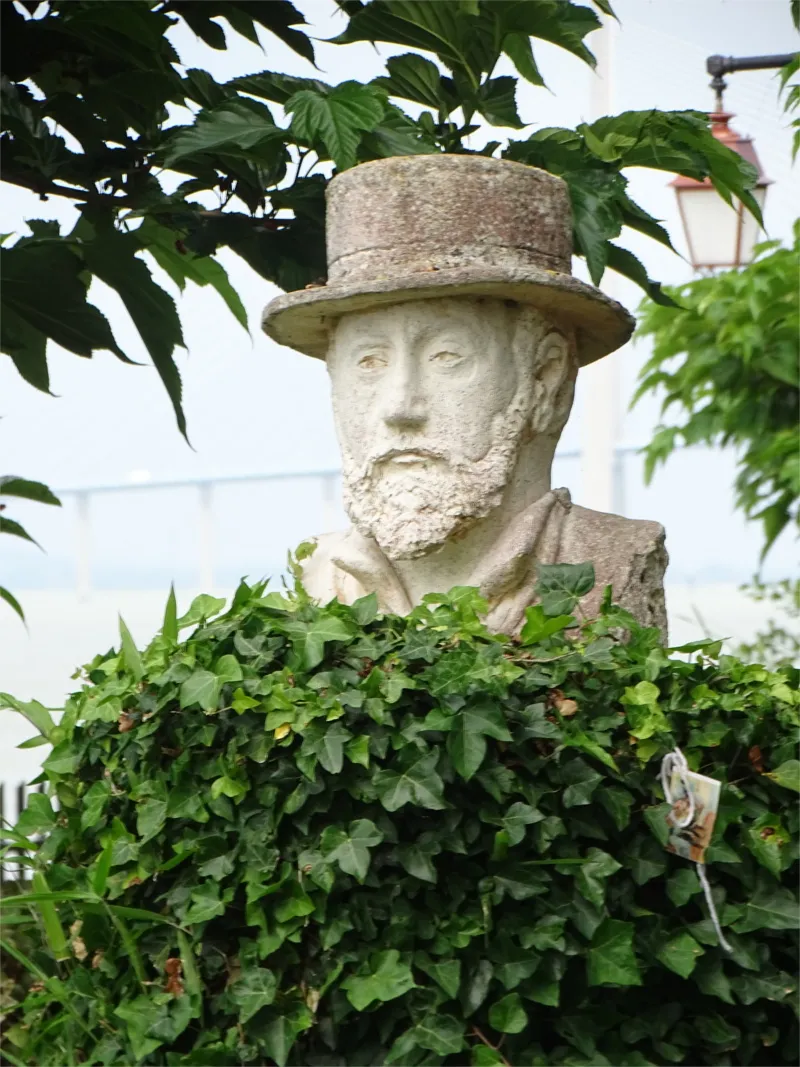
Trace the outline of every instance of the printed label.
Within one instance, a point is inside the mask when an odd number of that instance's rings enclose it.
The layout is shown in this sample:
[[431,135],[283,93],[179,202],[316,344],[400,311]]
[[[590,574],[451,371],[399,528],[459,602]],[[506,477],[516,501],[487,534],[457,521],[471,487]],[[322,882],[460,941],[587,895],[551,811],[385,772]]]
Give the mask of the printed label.
[[667,817],[669,832],[667,850],[697,863],[705,863],[705,853],[711,841],[718,808],[721,783],[714,779],[689,771],[686,775],[695,800],[695,811],[693,821],[683,829],[678,827],[689,814],[690,802],[678,771],[674,769],[669,784],[670,792],[673,798],[672,807]]

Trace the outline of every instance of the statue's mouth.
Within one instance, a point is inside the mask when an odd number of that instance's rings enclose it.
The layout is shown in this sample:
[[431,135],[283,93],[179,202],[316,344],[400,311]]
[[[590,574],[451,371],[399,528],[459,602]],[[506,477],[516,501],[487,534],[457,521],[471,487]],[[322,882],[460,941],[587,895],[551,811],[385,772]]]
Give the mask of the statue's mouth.
[[416,463],[428,464],[432,461],[443,459],[435,453],[422,448],[394,448],[384,453],[378,462],[391,464],[399,463],[405,466],[409,466]]

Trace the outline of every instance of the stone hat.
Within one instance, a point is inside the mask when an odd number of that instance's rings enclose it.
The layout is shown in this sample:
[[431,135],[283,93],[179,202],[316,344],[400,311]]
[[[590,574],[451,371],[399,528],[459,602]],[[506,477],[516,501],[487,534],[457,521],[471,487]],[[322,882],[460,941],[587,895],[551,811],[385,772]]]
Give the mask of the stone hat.
[[278,343],[319,358],[325,358],[330,324],[343,314],[414,300],[450,296],[496,297],[534,305],[550,319],[576,330],[580,364],[585,366],[622,346],[631,336],[635,320],[617,301],[571,275],[572,232],[570,200],[564,180],[528,165],[479,156],[442,154],[396,157],[362,164],[333,178],[327,192],[328,284],[282,295],[266,305],[262,328]]

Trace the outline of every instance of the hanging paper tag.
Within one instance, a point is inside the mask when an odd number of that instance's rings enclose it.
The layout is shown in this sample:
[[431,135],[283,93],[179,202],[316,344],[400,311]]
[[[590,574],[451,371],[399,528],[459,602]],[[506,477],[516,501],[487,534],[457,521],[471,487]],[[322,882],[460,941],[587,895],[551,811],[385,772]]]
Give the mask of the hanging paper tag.
[[667,850],[696,863],[704,863],[706,850],[710,844],[719,803],[720,781],[687,770],[686,777],[694,797],[695,807],[694,818],[688,826],[680,827],[690,812],[690,802],[680,773],[676,768],[670,776],[669,789],[672,799],[672,807],[667,816],[669,831]]

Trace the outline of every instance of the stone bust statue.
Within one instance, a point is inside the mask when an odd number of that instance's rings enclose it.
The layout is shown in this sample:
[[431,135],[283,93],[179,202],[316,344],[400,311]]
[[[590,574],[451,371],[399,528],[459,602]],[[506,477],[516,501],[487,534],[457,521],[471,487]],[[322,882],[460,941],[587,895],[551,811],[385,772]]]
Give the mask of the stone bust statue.
[[347,532],[322,535],[304,570],[308,592],[323,602],[336,597],[347,603],[376,590],[382,609],[405,614],[428,592],[443,592],[455,585],[477,585],[489,604],[488,625],[496,632],[517,633],[532,602],[537,563],[593,561],[598,583],[581,604],[587,615],[596,611],[605,585],[612,584],[615,598],[642,622],[667,630],[662,579],[667,561],[662,526],[574,506],[566,489],[550,489],[554,451],[570,412],[578,368],[615,350],[629,338],[634,321],[620,305],[570,274],[571,216],[566,185],[558,178],[528,166],[476,156],[439,155],[392,158],[359,166],[336,177],[329,185],[327,227],[329,278],[327,285],[277,297],[264,311],[264,329],[278,342],[327,361],[342,459],[345,506],[353,525]]

